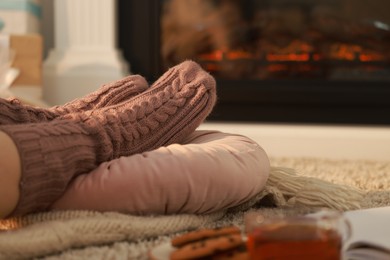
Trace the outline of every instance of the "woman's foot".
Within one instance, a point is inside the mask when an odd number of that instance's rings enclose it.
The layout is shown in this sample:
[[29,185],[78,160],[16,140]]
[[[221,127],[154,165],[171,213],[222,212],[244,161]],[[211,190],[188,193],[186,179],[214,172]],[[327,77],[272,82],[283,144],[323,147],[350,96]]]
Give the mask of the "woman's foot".
[[45,109],[22,104],[18,99],[0,99],[0,125],[11,124],[33,123],[49,121],[68,114],[75,113],[84,112],[89,110],[98,109],[116,104],[128,100],[133,97],[144,91],[148,88],[148,84],[144,78],[138,75],[132,75],[103,86],[97,90],[83,97],[72,101],[60,106],[56,106]]

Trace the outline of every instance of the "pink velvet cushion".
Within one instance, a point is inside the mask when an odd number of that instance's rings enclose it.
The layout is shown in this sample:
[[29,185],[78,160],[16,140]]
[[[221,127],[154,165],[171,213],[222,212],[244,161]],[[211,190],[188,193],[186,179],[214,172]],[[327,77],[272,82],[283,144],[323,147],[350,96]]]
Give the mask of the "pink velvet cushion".
[[130,214],[143,215],[147,214],[208,213],[238,205],[246,201],[263,189],[269,175],[270,167],[267,155],[259,145],[247,137],[213,131],[196,131],[181,144],[175,144],[128,157],[124,157],[101,164],[98,168],[88,174],[80,175],[73,181],[64,194],[51,208],[56,209],[78,209],[104,211],[117,211]]

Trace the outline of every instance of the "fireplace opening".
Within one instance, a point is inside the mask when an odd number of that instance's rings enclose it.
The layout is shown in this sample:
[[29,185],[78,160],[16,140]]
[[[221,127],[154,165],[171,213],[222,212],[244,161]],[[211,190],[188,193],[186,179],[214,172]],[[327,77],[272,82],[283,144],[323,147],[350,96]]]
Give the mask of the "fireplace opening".
[[217,78],[219,100],[210,120],[270,122],[359,124],[390,124],[390,72],[390,15],[387,11],[390,7],[389,0],[245,0],[241,1],[233,0],[154,0],[132,1],[119,1],[119,38],[120,46],[134,73],[139,73],[145,76],[151,81],[155,80],[167,69],[187,59],[195,60]]
[[198,0],[167,0],[163,3],[161,19],[161,47],[162,63],[165,69],[187,58],[195,59],[214,75],[220,78],[239,79],[243,78],[263,80],[274,79],[291,79],[314,78],[334,80],[381,80],[390,81],[390,13],[385,19],[372,17],[372,14],[358,15],[361,11],[355,1],[289,1],[275,0],[271,1],[257,0],[238,1],[234,0],[206,1]]

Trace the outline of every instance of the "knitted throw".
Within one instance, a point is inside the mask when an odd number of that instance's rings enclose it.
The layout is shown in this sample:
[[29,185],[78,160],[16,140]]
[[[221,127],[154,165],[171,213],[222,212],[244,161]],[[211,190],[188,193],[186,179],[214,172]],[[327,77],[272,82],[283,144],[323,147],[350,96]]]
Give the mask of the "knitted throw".
[[[245,203],[237,207],[207,215],[185,215],[140,217],[111,212],[103,213],[84,211],[52,212],[29,215],[21,218],[17,218],[0,221],[0,239],[0,259],[19,259],[59,254],[65,250],[63,258],[82,257],[98,257],[103,251],[118,254],[129,247],[133,247],[131,258],[147,259],[147,250],[153,245],[169,240],[169,237],[175,233],[208,226],[231,224],[242,225],[242,219],[246,212],[253,210],[261,210],[270,216],[279,210],[283,211],[286,207],[294,210],[298,213],[310,209],[321,207],[328,207],[342,211],[362,207],[367,207],[368,192],[358,189],[357,185],[343,185],[350,175],[355,181],[360,182],[369,179],[364,169],[360,167],[364,172],[356,176],[347,172],[343,174],[337,174],[340,183],[323,180],[332,175],[319,173],[321,179],[314,176],[305,176],[290,168],[273,166],[266,188],[262,192]],[[390,175],[386,178],[382,178],[382,183],[390,189]],[[375,165],[383,170],[390,169],[390,163]],[[264,208],[264,205],[273,205],[275,208]],[[82,251],[73,248],[88,247]],[[137,240],[145,241],[137,244]],[[130,257],[127,250],[126,257]],[[58,259],[54,255],[52,259]],[[112,244],[108,248],[107,244]]]

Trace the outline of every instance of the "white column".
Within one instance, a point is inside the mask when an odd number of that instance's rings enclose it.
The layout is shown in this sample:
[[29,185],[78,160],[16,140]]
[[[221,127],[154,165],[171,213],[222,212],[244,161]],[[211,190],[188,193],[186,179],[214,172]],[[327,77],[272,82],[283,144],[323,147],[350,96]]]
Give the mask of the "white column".
[[128,74],[128,66],[116,46],[116,0],[54,0],[54,38],[54,48],[49,53],[48,57],[45,61],[43,67],[43,99],[51,105],[61,104],[85,95],[99,88],[102,84],[110,82],[121,78]]

